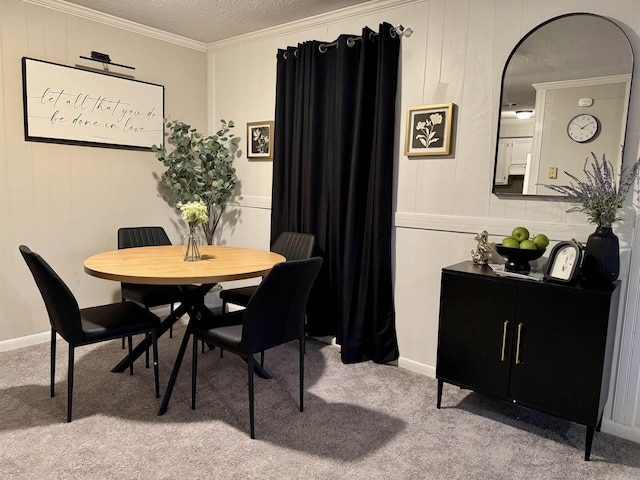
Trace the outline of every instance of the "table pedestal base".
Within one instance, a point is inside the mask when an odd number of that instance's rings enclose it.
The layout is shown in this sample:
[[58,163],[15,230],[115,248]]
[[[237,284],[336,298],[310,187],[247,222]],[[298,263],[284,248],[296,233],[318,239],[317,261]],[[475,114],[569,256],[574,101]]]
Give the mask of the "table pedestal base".
[[[212,315],[210,311],[204,306],[204,295],[217,284],[204,284],[197,287],[181,287],[184,296],[179,306],[162,321],[157,332],[157,337],[161,336],[171,328],[183,315],[187,313],[192,317],[196,311]],[[151,340],[148,335],[134,348],[131,354],[123,358],[111,371],[118,373],[125,370],[146,351],[151,347]]]
[[[162,321],[157,333],[158,337],[168,331],[184,314],[188,314],[191,321],[199,321],[203,318],[217,318],[204,304],[204,296],[216,284],[204,284],[196,288],[183,288],[184,297],[179,306]],[[183,337],[161,404],[158,415],[163,415],[166,411],[189,340],[188,330]],[[133,349],[132,354],[128,355],[113,368],[112,372],[123,372],[138,358],[151,347],[151,337],[147,336]],[[262,378],[271,379],[270,375],[260,364],[256,363],[254,368],[255,374]]]

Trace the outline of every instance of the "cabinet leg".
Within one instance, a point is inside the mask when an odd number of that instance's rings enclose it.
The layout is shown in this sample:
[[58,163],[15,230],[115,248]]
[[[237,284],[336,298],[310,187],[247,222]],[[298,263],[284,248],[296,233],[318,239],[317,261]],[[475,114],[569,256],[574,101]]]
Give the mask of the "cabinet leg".
[[588,426],[587,429],[585,447],[585,455],[584,459],[585,461],[589,461],[590,460],[590,456],[593,438],[594,436],[594,427],[592,427]]
[[595,429],[596,432],[600,432],[601,430],[602,423],[603,419],[603,417],[600,417],[600,419]]
[[440,409],[441,407],[441,403],[443,388],[443,381],[440,379],[438,379],[437,390],[437,409]]

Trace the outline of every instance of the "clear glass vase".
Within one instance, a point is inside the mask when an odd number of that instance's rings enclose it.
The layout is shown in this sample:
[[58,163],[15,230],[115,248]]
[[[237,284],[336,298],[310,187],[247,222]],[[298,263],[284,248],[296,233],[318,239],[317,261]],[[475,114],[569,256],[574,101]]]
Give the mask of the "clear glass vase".
[[184,261],[192,262],[201,260],[200,246],[202,245],[202,241],[200,235],[196,231],[196,227],[190,227],[188,232],[185,235],[183,239],[184,251]]

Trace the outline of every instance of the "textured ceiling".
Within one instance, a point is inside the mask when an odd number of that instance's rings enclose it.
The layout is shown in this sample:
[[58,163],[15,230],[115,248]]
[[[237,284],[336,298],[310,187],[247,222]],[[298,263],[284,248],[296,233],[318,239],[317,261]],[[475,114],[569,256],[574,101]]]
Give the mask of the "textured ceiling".
[[349,6],[364,3],[372,0],[66,0],[67,2],[130,21],[204,43],[208,43],[282,24]]

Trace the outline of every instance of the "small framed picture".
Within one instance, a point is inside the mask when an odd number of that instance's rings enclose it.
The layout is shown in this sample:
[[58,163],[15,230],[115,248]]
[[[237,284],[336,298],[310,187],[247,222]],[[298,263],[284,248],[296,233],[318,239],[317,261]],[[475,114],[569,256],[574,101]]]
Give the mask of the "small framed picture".
[[453,108],[453,103],[421,106],[408,108],[406,124],[405,156],[449,155],[450,151]]
[[273,139],[274,121],[263,121],[261,122],[251,122],[247,123],[247,158],[252,159],[273,160]]

